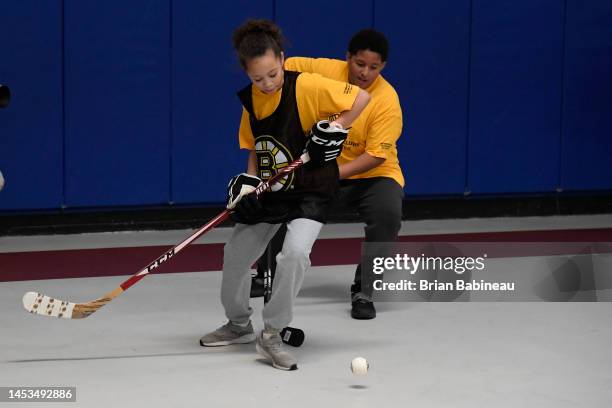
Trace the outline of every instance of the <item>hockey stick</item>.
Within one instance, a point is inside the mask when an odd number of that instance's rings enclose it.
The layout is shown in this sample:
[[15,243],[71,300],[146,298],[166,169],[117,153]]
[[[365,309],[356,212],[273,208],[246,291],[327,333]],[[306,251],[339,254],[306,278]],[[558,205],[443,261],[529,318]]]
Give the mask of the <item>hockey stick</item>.
[[[82,303],[76,303],[64,301],[36,292],[29,292],[24,295],[22,300],[24,308],[30,313],[53,317],[69,319],[77,319],[86,318],[111,301],[182,250],[202,235],[220,224],[228,218],[232,211],[226,209],[196,231],[190,236],[160,256],[141,270],[123,282],[116,288],[93,301]],[[304,153],[301,157],[292,162],[285,167],[278,169],[277,174],[261,184],[253,193],[258,195],[269,189],[271,185],[283,177],[289,174],[310,160],[308,153]]]

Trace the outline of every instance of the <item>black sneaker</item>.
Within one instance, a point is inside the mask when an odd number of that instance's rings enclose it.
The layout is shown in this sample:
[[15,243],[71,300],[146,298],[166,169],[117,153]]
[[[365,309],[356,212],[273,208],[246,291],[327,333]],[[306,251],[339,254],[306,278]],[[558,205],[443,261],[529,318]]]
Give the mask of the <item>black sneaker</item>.
[[360,298],[352,302],[351,317],[355,319],[364,320],[374,319],[376,316],[376,311],[373,302],[369,301],[365,299]]

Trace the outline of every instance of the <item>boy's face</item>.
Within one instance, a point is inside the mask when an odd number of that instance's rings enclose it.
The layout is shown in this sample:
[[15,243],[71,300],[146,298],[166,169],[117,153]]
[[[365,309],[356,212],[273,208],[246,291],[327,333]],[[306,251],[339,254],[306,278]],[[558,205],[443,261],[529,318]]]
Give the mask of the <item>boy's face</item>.
[[379,53],[368,50],[361,50],[354,54],[347,53],[348,75],[349,83],[356,85],[363,89],[369,88],[378,76],[387,62],[383,62]]
[[265,94],[272,94],[282,87],[283,81],[283,74],[284,54],[281,52],[280,58],[275,55],[273,49],[268,49],[265,54],[250,60],[246,63],[246,72],[254,85]]

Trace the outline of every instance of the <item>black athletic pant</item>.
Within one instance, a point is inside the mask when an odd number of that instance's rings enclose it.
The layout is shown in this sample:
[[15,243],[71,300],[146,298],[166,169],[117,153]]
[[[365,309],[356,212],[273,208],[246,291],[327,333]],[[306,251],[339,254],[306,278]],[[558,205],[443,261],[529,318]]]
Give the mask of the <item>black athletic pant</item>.
[[[341,181],[341,187],[334,201],[334,208],[345,208],[356,211],[361,219],[366,225],[364,229],[366,243],[375,242],[396,242],[401,225],[403,192],[402,187],[393,179],[386,177],[376,177],[367,179],[345,180]],[[363,270],[360,263],[356,269],[353,286],[350,290],[354,293],[359,293],[370,299],[373,292],[372,284],[375,277],[371,269]],[[278,242],[282,243],[285,230],[281,229],[270,243],[267,249],[258,262],[258,274],[262,274],[265,269],[270,268],[273,273],[275,264],[274,260],[280,249]],[[381,254],[377,256],[386,256],[386,254]],[[372,252],[373,257],[378,255]]]

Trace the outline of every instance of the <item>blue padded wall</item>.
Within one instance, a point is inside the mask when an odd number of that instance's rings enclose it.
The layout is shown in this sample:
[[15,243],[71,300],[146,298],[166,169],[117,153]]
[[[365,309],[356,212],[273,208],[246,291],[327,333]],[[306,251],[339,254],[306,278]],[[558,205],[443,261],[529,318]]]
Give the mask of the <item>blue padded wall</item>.
[[586,2],[575,0],[567,0],[567,7],[563,121],[562,153],[561,162],[561,188],[565,190],[585,190],[612,189],[612,3],[608,0],[593,0]]
[[232,47],[232,31],[248,18],[273,18],[272,0],[262,1],[203,2],[196,0],[173,2],[173,73],[172,77],[173,99],[172,182],[172,201],[176,203],[219,203],[225,199],[227,182],[230,177],[245,170],[247,154],[239,149],[238,130],[241,112],[241,105],[235,92],[249,84],[249,80],[240,67]]
[[373,0],[339,0],[335,1],[317,0],[311,0],[305,5],[299,6],[293,1],[276,1],[275,18],[288,41],[286,49],[287,56],[323,57],[344,59],[350,36],[360,29],[372,27],[373,21]]
[[470,91],[468,177],[468,191],[478,193],[550,192],[556,189],[558,182],[562,62],[563,14],[563,2],[556,0],[499,0],[494,2],[478,0],[473,3]]
[[133,0],[128,2],[117,0],[101,2],[94,0],[65,0],[65,77],[66,203],[68,207],[142,205],[165,203],[169,202],[170,83],[169,22],[170,4],[168,0]]
[[389,60],[383,74],[395,88],[401,99],[404,121],[403,133],[399,143],[399,158],[406,180],[406,196],[422,195],[463,194],[465,183],[465,168],[467,97],[470,0],[449,0],[428,2],[412,1],[398,3],[390,0],[376,0],[375,27],[387,35],[390,43]]
[[389,62],[383,73],[399,93],[404,114],[404,130],[398,146],[400,161],[405,174],[407,196],[486,195],[553,193],[560,190],[597,192],[612,189],[612,3],[608,0],[445,0],[396,2],[391,0],[315,1],[298,8],[295,2],[272,0],[218,2],[158,0],[109,1],[82,0],[4,2],[0,16],[0,82],[12,87],[13,101],[7,109],[0,109],[0,168],[8,181],[0,196],[0,213],[34,210],[222,203],[228,178],[246,167],[246,153],[239,150],[237,135],[241,108],[235,92],[249,83],[236,60],[231,43],[231,32],[248,17],[276,19],[290,42],[286,55],[344,58],[350,36],[360,28],[373,26],[388,35],[391,44]]
[[63,195],[62,170],[63,157],[62,110],[62,15],[61,3],[53,1],[43,2],[31,0],[22,0],[14,2],[3,2],[0,13],[0,83],[7,85],[12,89],[12,101],[8,107],[0,110],[0,168],[6,180],[5,188],[0,193],[0,210],[15,210],[57,208],[61,207]]

